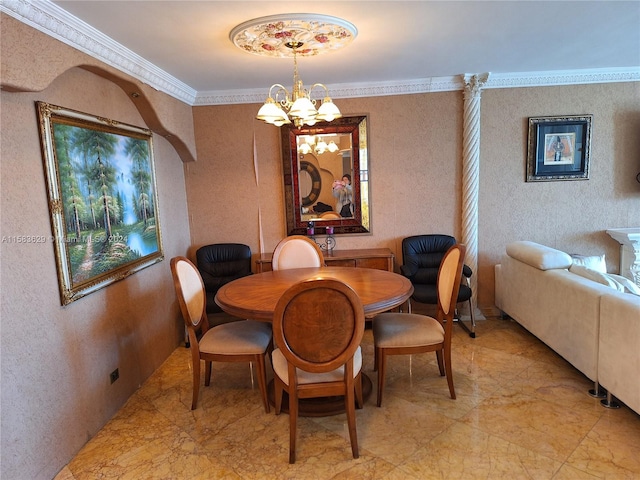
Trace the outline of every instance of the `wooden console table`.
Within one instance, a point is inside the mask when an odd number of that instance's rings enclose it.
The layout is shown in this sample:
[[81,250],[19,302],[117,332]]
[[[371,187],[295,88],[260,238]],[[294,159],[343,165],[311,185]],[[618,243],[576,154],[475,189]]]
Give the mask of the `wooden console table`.
[[[353,267],[370,268],[394,272],[394,255],[389,248],[375,248],[373,249],[331,250],[327,253],[323,251],[325,263],[329,267],[341,266],[342,267]],[[255,260],[256,266],[256,273],[272,271],[272,253],[262,254]]]

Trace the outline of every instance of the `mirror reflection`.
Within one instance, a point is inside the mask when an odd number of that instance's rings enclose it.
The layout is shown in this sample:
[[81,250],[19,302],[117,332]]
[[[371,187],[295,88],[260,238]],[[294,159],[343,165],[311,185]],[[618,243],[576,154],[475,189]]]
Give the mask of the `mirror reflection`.
[[329,217],[329,213],[333,213],[333,218],[346,218],[353,217],[353,189],[352,185],[353,169],[351,158],[351,136],[347,134],[323,134],[297,136],[297,147],[299,163],[299,192],[302,211],[302,219],[308,221],[315,218],[320,219]]
[[288,235],[305,233],[310,223],[314,225],[316,232],[322,234],[323,227],[334,226],[334,234],[355,233],[369,233],[369,209],[367,131],[366,116],[341,118],[330,123],[318,124],[312,127],[297,128],[293,127],[283,128],[282,136]]

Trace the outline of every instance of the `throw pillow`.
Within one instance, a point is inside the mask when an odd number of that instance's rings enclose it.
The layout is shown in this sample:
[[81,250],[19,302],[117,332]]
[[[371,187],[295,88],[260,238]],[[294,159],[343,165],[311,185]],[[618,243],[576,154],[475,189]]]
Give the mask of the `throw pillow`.
[[603,273],[607,273],[605,256],[603,253],[602,255],[588,256],[576,254],[571,254],[573,265],[579,265],[584,266],[590,269]]
[[607,286],[619,291],[624,291],[624,287],[604,273],[591,269],[581,265],[577,265],[573,264],[569,269],[570,272],[593,281],[600,284]]

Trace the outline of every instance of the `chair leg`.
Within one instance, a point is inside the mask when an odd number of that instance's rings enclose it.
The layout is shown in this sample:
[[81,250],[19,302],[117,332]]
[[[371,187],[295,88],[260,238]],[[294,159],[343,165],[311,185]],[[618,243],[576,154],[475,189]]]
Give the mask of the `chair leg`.
[[257,355],[255,359],[257,367],[258,383],[263,403],[265,409],[265,413],[270,413],[270,408],[267,396],[266,378],[266,374],[265,355],[259,354],[261,355]]
[[378,349],[374,347],[374,364],[373,371],[378,371]]
[[290,442],[289,463],[294,465],[296,454],[296,440],[297,428],[298,406],[298,402],[297,393],[295,386],[289,385],[288,394],[289,392],[289,406],[290,428]]
[[469,300],[469,304],[471,323],[471,332],[469,332],[469,334],[471,338],[475,338],[476,337],[475,330],[476,325],[475,320],[474,310],[472,302],[472,301],[471,297]]
[[364,404],[363,398],[362,383],[362,374],[360,371],[356,377],[354,381],[355,383],[355,391],[356,405],[358,409],[362,409]]
[[352,451],[353,458],[355,459],[359,458],[359,452],[357,436],[356,425],[355,409],[354,400],[354,388],[350,388],[348,387],[346,391],[345,400],[345,407],[347,419],[349,433]]
[[200,361],[199,359],[193,362],[192,373],[193,371],[193,385],[192,404],[191,409],[194,410],[197,408],[198,399],[199,395],[200,377]]
[[278,415],[281,413],[282,401],[283,393],[284,389],[284,385],[281,379],[275,374],[274,382],[274,386],[275,414]]
[[192,369],[193,385],[193,389],[192,404],[191,409],[194,410],[197,408],[198,398],[199,396],[200,378],[201,358],[200,357],[199,346],[196,339],[194,334],[194,341],[190,348]]
[[439,369],[440,376],[445,376],[445,369],[443,357],[443,352],[442,350],[438,350],[434,353],[436,353],[437,361]]
[[377,406],[380,407],[382,400],[386,367],[386,356],[383,349],[379,348],[376,348],[376,351],[378,359],[378,375],[377,398]]
[[205,386],[209,386],[210,384],[211,375],[212,367],[212,362],[210,361],[205,361]]
[[450,393],[451,399],[456,399],[456,396],[454,386],[452,373],[451,358],[451,348],[445,348],[444,355],[445,366],[446,372],[446,376]]
[[475,320],[472,302],[470,297],[469,304],[471,324],[471,329],[463,322],[456,308],[455,316],[458,322],[463,329],[468,333],[471,338],[476,338],[475,327]]
[[271,366],[273,366],[273,362],[272,355],[275,348],[273,338],[272,338],[267,349],[267,351],[269,359]]

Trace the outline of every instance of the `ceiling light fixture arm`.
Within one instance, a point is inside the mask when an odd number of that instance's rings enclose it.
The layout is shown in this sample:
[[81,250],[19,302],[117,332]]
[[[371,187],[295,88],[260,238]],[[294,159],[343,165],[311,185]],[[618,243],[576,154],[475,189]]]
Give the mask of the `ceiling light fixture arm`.
[[[305,89],[303,82],[299,79],[297,60],[297,49],[302,46],[303,42],[289,42],[285,45],[293,50],[294,66],[293,85],[291,93],[281,84],[273,84],[269,90],[269,96],[259,111],[256,118],[275,125],[279,126],[293,122],[295,126],[300,127],[306,124],[312,126],[318,121],[331,121],[342,116],[339,110],[332,101],[329,95],[328,88],[322,83],[314,83],[309,90]],[[324,95],[321,100],[311,99],[311,93],[316,86],[324,89]],[[321,106],[316,108],[317,103]]]
[[[290,99],[290,94],[286,87],[281,84],[275,84],[270,87],[268,97],[273,99],[276,102],[280,104],[283,108],[287,108],[292,103]],[[277,88],[275,94],[273,94],[273,90]],[[284,98],[281,96],[284,95]]]

